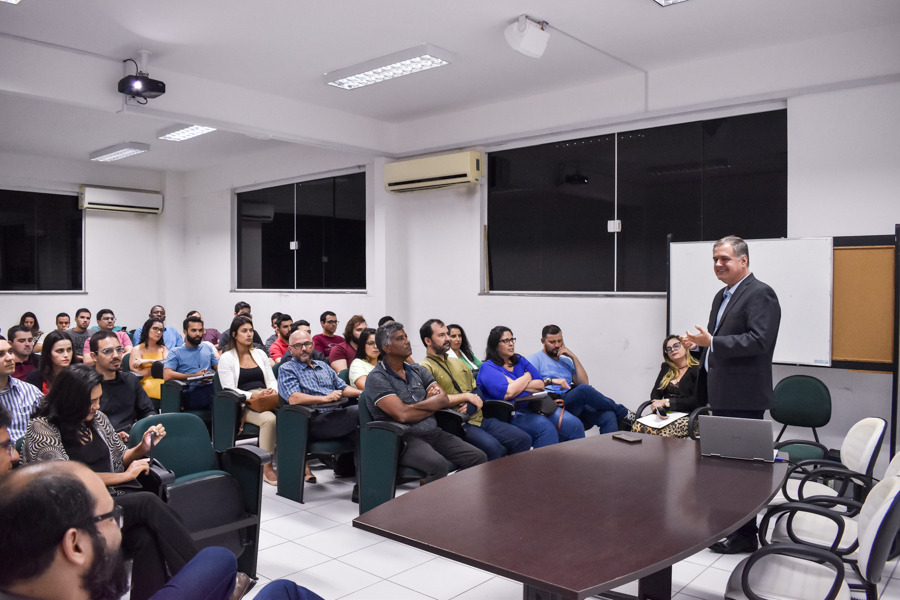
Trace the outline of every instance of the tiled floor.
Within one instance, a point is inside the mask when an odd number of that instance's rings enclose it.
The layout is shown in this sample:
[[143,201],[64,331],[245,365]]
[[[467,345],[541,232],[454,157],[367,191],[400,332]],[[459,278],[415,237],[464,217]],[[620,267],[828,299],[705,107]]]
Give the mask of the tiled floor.
[[[300,504],[275,496],[275,487],[264,484],[263,519],[258,568],[259,582],[246,598],[253,598],[270,579],[285,578],[311,589],[327,600],[345,599],[350,600],[522,600],[521,584],[352,528],[351,522],[358,514],[358,507],[349,501],[353,479],[335,479],[328,468],[315,469],[319,483],[306,487],[306,503]],[[678,600],[719,600],[723,598],[726,583],[733,568],[745,555],[723,556],[703,551],[673,566],[673,599]],[[887,565],[878,591],[884,600],[900,600],[900,572],[895,561]],[[637,583],[622,586],[619,591],[637,594]],[[398,492],[404,493],[415,487],[409,484]]]

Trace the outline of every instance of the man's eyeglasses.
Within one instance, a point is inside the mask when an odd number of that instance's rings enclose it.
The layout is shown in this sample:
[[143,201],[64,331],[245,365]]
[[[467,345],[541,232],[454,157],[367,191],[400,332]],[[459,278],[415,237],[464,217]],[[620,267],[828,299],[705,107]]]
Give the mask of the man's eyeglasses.
[[112,322],[116,322],[116,318],[114,317],[106,316],[99,320],[103,321]]
[[328,320],[324,323],[331,325],[335,325],[339,324],[339,321],[337,320]]
[[125,354],[126,350],[124,347],[120,346],[115,348],[106,348],[98,351],[105,356],[110,356],[114,354]]
[[679,342],[675,342],[670,346],[666,346],[665,351],[666,349],[666,353],[670,353],[674,351],[679,350],[682,346],[683,345]]
[[0,443],[0,448],[6,448],[11,458],[15,454],[15,442],[11,439],[5,442]]
[[300,350],[314,346],[313,342],[306,342],[304,343],[299,343],[288,346],[292,349],[299,350]]
[[89,523],[97,523],[110,518],[115,521],[120,529],[123,525],[123,517],[124,511],[122,507],[117,504],[111,512],[92,517]]
[[501,343],[508,344],[515,343],[517,338],[513,337],[512,338],[502,339],[498,341]]

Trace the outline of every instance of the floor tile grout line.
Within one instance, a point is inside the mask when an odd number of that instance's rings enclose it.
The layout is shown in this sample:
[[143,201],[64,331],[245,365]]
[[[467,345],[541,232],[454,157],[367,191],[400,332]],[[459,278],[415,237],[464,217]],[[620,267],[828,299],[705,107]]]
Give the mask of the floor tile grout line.
[[476,588],[486,584],[497,576],[492,575],[490,578],[456,595],[447,600],[452,600],[466,593],[475,589]]

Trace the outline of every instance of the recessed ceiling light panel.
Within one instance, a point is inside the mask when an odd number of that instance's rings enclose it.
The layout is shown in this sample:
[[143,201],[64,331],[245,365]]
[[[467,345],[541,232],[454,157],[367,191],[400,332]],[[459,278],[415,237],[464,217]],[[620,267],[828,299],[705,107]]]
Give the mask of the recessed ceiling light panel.
[[687,0],[655,0],[659,5],[664,7],[686,1]]
[[90,160],[101,162],[110,162],[119,160],[142,153],[149,151],[150,147],[148,144],[129,142],[120,144],[96,151],[90,154]]
[[453,54],[429,44],[424,44],[416,47],[325,74],[324,79],[328,85],[348,90],[359,88],[407,75],[446,65],[452,62]]
[[19,0],[0,0],[0,1],[9,3],[13,4],[17,4],[21,1]]
[[172,141],[182,141],[217,130],[214,128],[197,125],[177,124],[161,130],[157,132],[157,138]]

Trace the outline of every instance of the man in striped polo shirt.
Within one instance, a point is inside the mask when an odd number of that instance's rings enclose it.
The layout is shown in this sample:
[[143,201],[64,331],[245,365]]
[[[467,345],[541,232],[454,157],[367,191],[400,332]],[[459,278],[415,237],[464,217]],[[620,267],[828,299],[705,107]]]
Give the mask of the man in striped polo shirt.
[[32,385],[11,377],[15,370],[16,365],[10,344],[5,340],[0,340],[0,403],[11,415],[11,423],[8,429],[11,440],[16,440],[24,435],[29,422],[31,414],[43,397],[42,392]]

